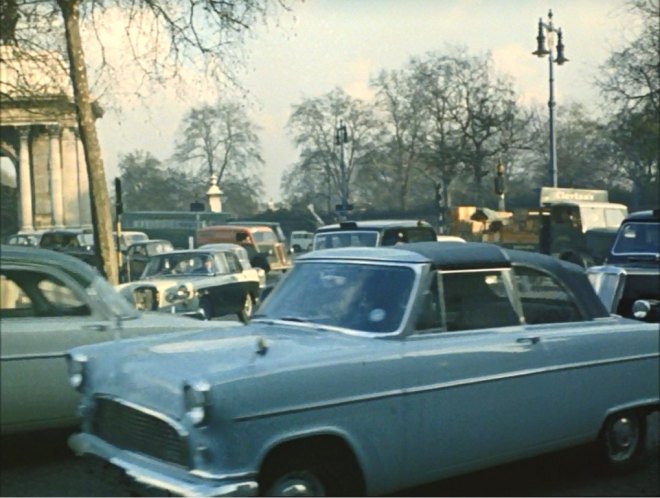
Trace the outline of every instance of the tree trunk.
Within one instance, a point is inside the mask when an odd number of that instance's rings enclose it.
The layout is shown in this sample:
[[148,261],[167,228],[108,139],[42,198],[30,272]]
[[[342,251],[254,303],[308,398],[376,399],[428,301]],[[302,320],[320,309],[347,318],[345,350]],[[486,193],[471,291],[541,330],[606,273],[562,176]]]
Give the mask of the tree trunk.
[[80,33],[79,0],[57,0],[64,19],[67,51],[69,56],[70,72],[76,106],[79,131],[86,161],[90,186],[90,193],[95,246],[102,263],[102,271],[111,284],[119,283],[116,247],[114,240],[109,198],[100,147],[95,125],[95,119],[92,108],[86,69],[86,65]]

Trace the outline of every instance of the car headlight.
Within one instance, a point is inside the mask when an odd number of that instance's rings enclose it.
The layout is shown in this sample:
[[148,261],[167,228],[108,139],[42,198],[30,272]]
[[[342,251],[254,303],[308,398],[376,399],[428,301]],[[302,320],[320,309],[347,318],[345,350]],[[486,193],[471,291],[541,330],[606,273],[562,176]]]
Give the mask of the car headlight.
[[79,391],[82,391],[85,379],[88,361],[88,357],[82,354],[75,354],[73,355],[67,355],[67,359],[69,383],[73,388]]
[[190,290],[184,285],[180,285],[176,290],[172,290],[168,292],[166,296],[167,300],[171,302],[179,300],[184,300],[190,298]]
[[195,426],[199,426],[203,425],[207,422],[210,405],[209,392],[210,394],[210,385],[204,381],[198,381],[184,385],[184,400],[186,415]]

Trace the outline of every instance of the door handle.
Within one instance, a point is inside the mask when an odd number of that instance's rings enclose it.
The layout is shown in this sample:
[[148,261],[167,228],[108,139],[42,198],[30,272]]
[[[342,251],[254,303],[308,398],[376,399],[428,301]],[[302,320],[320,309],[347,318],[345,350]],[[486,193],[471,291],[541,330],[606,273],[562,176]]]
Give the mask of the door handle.
[[534,345],[540,342],[540,337],[536,336],[532,337],[524,337],[518,338],[516,339],[516,343],[521,344],[529,344]]

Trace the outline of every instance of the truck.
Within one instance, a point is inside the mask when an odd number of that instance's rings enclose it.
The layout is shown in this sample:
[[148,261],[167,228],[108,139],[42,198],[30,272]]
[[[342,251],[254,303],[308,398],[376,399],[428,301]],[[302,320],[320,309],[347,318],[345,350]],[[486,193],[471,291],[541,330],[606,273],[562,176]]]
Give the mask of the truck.
[[607,190],[542,187],[540,191],[539,207],[526,210],[526,215],[496,218],[491,210],[478,210],[472,215],[472,219],[488,221],[487,225],[481,236],[481,241],[494,243],[507,247],[541,252],[575,263],[585,268],[603,263],[614,240],[619,227],[628,214],[627,208],[624,204],[610,203]]

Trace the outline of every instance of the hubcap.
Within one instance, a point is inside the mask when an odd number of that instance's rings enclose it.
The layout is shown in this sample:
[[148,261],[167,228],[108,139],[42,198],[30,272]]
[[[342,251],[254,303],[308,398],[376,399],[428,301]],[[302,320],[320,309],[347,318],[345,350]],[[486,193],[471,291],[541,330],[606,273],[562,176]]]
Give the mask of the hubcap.
[[607,440],[609,455],[613,461],[624,461],[630,458],[634,453],[637,447],[639,436],[639,429],[635,420],[628,417],[621,417],[611,423]]
[[245,299],[244,308],[244,313],[247,319],[251,316],[252,312],[252,300],[251,298],[248,294]]
[[325,490],[322,484],[312,473],[306,472],[291,474],[283,476],[274,483],[269,493],[269,496],[325,496]]

